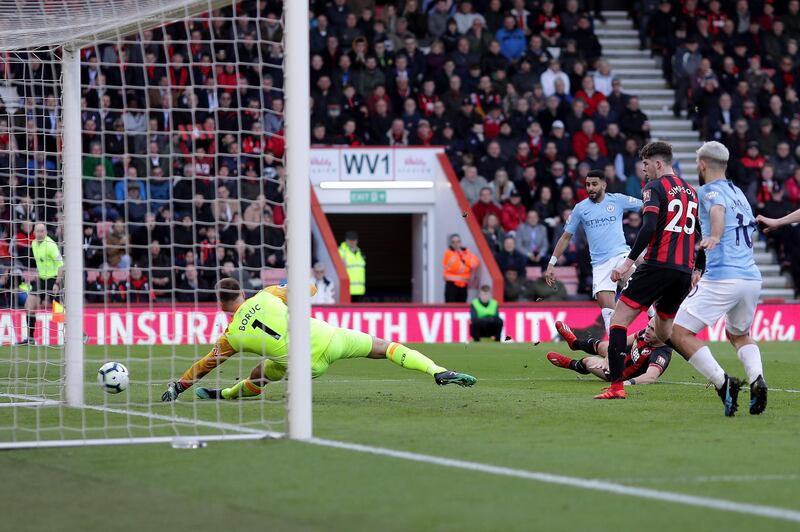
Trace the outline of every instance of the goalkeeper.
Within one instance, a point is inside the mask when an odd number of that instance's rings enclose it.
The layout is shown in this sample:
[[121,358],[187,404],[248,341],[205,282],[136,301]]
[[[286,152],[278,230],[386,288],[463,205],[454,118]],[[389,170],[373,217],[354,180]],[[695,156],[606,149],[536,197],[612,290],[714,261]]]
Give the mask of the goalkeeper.
[[[215,287],[219,304],[222,310],[234,314],[226,332],[219,338],[211,352],[193,364],[178,381],[171,382],[162,396],[162,401],[172,401],[215,368],[238,352],[255,353],[266,357],[265,361],[254,368],[247,379],[241,380],[232,387],[223,389],[197,388],[196,395],[202,399],[234,399],[258,396],[267,383],[281,381],[288,367],[288,311],[285,285],[267,287],[246,301],[238,281],[229,278],[220,280]],[[320,377],[337,360],[351,358],[387,359],[402,367],[428,373],[438,385],[457,384],[461,386],[472,386],[477,382],[475,377],[443,368],[421,353],[401,344],[377,338],[361,332],[332,326],[323,321],[311,318],[310,322],[312,378]]]

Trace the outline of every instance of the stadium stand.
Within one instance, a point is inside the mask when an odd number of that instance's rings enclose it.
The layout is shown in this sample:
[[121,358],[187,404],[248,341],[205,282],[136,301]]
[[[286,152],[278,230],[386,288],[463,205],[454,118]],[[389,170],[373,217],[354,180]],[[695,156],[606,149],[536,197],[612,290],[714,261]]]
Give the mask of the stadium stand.
[[[518,249],[528,257],[527,278],[536,279],[574,204],[585,197],[581,181],[591,167],[606,169],[610,191],[640,195],[636,150],[650,138],[650,120],[635,97],[625,93],[612,61],[605,59],[593,18],[579,0],[562,2],[411,0],[390,5],[334,0],[312,2],[311,38],[312,143],[319,145],[442,145],[474,204],[481,187],[488,186],[500,223],[489,242],[499,254],[504,235],[517,235],[533,210],[542,244],[517,237]],[[201,18],[144,32],[139,42],[83,49],[84,211],[86,238],[87,286],[107,282],[129,289],[129,265],[138,264],[155,300],[169,300],[179,286],[211,285],[222,275],[239,275],[251,289],[276,279],[283,266],[282,76],[279,64],[281,1],[247,1],[214,25]],[[759,211],[776,216],[800,202],[800,175],[796,161],[800,139],[797,97],[797,1],[790,1],[787,13],[775,13],[769,3],[758,13],[712,1],[706,10],[690,0],[677,4],[645,2],[634,16],[643,43],[663,58],[664,74],[676,89],[675,112],[689,111],[701,138],[722,138],[736,155],[735,174]],[[14,169],[0,177],[0,192],[15,208],[0,200],[0,251],[6,264],[27,261],[30,221],[56,215],[43,205],[59,201],[56,197],[25,199],[29,191],[56,190],[39,186],[54,168],[57,142],[45,133],[29,160],[20,160],[8,119],[0,121],[0,168]],[[36,72],[20,72],[18,63],[0,69],[0,76],[24,95],[26,112],[44,120],[59,102],[39,85],[19,87],[21,79],[36,79]],[[575,269],[567,284],[570,297],[586,297],[592,284],[585,235],[578,233],[559,266]],[[770,240],[786,269],[800,262],[787,242],[798,237],[792,228]],[[108,255],[109,241],[127,240],[126,253]],[[715,103],[724,90],[732,96],[730,113]],[[187,266],[196,266],[200,280],[187,282]],[[102,276],[103,265],[126,273]],[[123,220],[119,234],[113,232],[113,221]],[[237,46],[226,40],[234,34],[243,41]],[[32,60],[27,69],[42,68]]]
[[[681,2],[640,2],[630,14],[638,29],[641,49],[648,49],[661,61],[663,78],[676,91],[672,111],[675,117],[687,117],[700,140],[717,140],[725,144],[731,152],[729,176],[746,194],[755,212],[771,217],[784,215],[800,206],[798,161],[800,157],[800,87],[798,43],[800,38],[800,2],[749,2],[742,0],[731,2],[685,0]],[[766,239],[767,248],[774,251],[780,272],[792,274],[796,290],[800,285],[800,257],[796,244],[800,239],[800,227],[786,227]],[[770,277],[773,260],[759,259],[761,270],[766,273],[764,294],[785,292],[782,276]]]

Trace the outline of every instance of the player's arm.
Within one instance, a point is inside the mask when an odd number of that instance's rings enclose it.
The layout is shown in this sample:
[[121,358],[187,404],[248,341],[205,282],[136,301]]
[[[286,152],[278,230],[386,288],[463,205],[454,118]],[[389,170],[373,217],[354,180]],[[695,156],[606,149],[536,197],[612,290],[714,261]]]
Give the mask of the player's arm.
[[659,366],[655,364],[651,364],[645,373],[637,377],[624,381],[625,386],[650,384],[655,384],[663,372],[663,369]]
[[782,226],[800,222],[800,209],[799,209],[779,219],[768,218],[762,215],[757,216],[756,221],[764,227],[763,232],[768,233]]
[[211,351],[203,357],[198,360],[189,368],[185,371],[179,380],[169,383],[167,389],[162,395],[162,401],[173,401],[177,399],[180,394],[236,353],[224,335],[219,338]]
[[[600,341],[594,344],[594,354],[603,357],[607,357],[608,351],[609,342],[605,340],[604,341]],[[627,336],[627,345],[629,349],[632,346],[636,340],[636,334],[632,334]]]
[[611,280],[616,282],[622,279],[638,258],[647,247],[652,238],[656,232],[660,210],[661,198],[657,187],[652,187],[648,184],[643,192],[642,224],[640,230],[628,256],[623,263],[612,271]]
[[545,274],[545,280],[549,286],[553,286],[555,279],[555,274],[554,269],[556,264],[567,248],[573,236],[574,235],[565,229],[555,246],[547,268]]
[[711,226],[711,234],[700,242],[700,248],[703,249],[711,250],[719,244],[724,230],[725,218],[725,207],[721,204],[714,204],[709,211]]

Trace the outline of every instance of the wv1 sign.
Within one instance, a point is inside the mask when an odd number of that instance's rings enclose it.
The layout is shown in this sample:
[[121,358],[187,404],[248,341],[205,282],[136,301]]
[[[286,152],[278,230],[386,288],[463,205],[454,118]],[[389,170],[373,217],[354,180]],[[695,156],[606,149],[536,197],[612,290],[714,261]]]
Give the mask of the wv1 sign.
[[357,148],[341,147],[339,148],[318,148],[312,150],[310,162],[312,184],[317,184],[326,181],[355,181],[432,180],[439,165],[436,155],[442,152],[441,148],[394,148],[390,147],[370,148]]

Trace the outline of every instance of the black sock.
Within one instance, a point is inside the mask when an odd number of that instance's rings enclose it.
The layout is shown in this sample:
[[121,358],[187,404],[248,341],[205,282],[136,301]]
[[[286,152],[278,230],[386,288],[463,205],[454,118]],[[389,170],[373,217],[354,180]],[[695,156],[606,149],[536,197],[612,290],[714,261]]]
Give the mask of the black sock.
[[34,315],[33,314],[29,314],[27,318],[28,330],[28,338],[30,339],[34,337],[34,333],[35,323],[36,320]]
[[570,363],[569,368],[581,374],[586,375],[590,373],[586,368],[584,364],[582,359],[573,359]]
[[665,345],[669,347],[684,358],[686,359],[686,356],[682,353],[680,351],[672,342],[669,338],[665,343]]
[[609,340],[608,355],[610,374],[610,379],[612,383],[621,382],[624,368],[624,358],[623,354],[627,344],[627,331],[626,327],[618,326],[612,326],[609,335]]
[[593,338],[590,338],[586,340],[576,340],[575,344],[575,350],[581,350],[589,354],[593,355],[597,355],[596,347],[599,341]]

